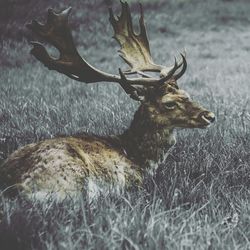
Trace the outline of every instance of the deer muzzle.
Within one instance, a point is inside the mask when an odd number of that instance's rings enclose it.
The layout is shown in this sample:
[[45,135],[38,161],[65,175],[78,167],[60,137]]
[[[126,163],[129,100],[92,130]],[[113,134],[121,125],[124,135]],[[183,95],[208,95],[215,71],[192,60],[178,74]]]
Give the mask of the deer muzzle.
[[215,117],[214,113],[208,111],[204,111],[199,114],[199,119],[201,120],[205,127],[209,126],[211,124],[215,121]]

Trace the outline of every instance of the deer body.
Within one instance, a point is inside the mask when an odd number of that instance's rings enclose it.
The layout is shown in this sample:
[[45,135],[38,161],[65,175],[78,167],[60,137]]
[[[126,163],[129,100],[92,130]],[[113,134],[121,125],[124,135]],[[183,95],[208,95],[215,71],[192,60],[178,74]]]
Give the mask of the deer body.
[[[174,131],[175,127],[188,128],[207,128],[215,119],[214,114],[194,102],[186,92],[178,88],[177,81],[186,71],[187,64],[185,56],[181,54],[182,60],[169,67],[155,64],[151,56],[141,7],[140,34],[133,32],[132,21],[128,4],[121,2],[122,12],[120,16],[115,18],[110,8],[110,21],[114,29],[116,39],[121,46],[121,56],[130,67],[129,71],[123,72],[119,68],[119,75],[113,75],[100,71],[89,64],[80,56],[75,48],[68,23],[69,8],[58,14],[49,9],[47,23],[44,25],[34,21],[27,26],[58,49],[61,56],[57,59],[51,58],[42,44],[35,42],[31,42],[34,46],[31,53],[48,68],[55,70],[77,81],[88,83],[107,81],[118,83],[131,98],[141,103],[130,126],[122,135],[107,137],[101,137],[84,134],[80,136],[55,138],[28,145],[11,154],[0,168],[0,183],[6,188],[13,187],[28,195],[34,195],[44,198],[48,193],[53,193],[62,198],[86,191],[91,197],[111,189],[120,194],[126,187],[141,186],[145,172],[153,173],[157,163],[165,158],[169,149],[175,142]],[[146,71],[160,72],[160,78],[156,78],[144,73]],[[137,78],[127,77],[133,74],[141,75]]]
[[9,157],[1,167],[2,170],[0,180],[5,183],[5,186],[14,186],[14,191],[19,190],[27,195],[42,199],[52,193],[56,194],[57,198],[62,199],[68,196],[73,197],[82,192],[87,190],[89,198],[93,198],[106,191],[111,191],[120,194],[125,188],[138,187],[142,184],[144,173],[153,173],[158,162],[167,152],[170,147],[176,142],[172,132],[166,128],[153,129],[149,124],[150,120],[146,120],[142,105],[137,112],[130,128],[125,131],[122,135],[107,137],[101,137],[84,134],[73,137],[63,137],[50,139],[37,143],[30,144],[21,148],[13,153]]
[[121,192],[126,186],[129,187],[132,183],[136,185],[140,185],[142,180],[139,168],[135,163],[129,160],[120,147],[116,146],[112,143],[112,139],[108,140],[92,136],[83,135],[80,137],[65,137],[46,140],[37,144],[30,144],[18,150],[11,155],[2,167],[1,180],[3,178],[8,187],[17,184],[16,188],[29,195],[35,194],[38,197],[43,197],[51,193],[56,193],[58,197],[64,198],[68,195],[72,197],[88,188],[88,193],[91,197],[95,196],[105,188],[109,186],[117,192]]

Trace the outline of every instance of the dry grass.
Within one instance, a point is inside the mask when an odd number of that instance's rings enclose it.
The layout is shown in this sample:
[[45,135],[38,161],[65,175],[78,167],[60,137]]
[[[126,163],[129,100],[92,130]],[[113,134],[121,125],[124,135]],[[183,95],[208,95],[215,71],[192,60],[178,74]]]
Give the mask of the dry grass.
[[[145,12],[153,55],[157,62],[170,64],[177,53],[185,48],[188,56],[189,69],[178,85],[186,90],[197,100],[216,113],[217,121],[215,125],[207,130],[184,130],[178,132],[178,141],[172,153],[153,179],[148,178],[142,192],[126,193],[124,197],[106,197],[89,204],[82,198],[77,202],[69,201],[59,204],[53,201],[41,203],[37,201],[7,200],[3,196],[0,205],[0,243],[7,249],[201,249],[250,249],[250,212],[249,207],[250,169],[250,128],[249,99],[250,87],[248,79],[250,75],[249,45],[250,35],[249,4],[245,1],[180,1],[153,2],[147,0]],[[19,146],[61,134],[72,134],[83,131],[105,134],[119,133],[127,127],[137,106],[119,87],[113,84],[99,84],[87,85],[74,82],[61,75],[47,70],[29,55],[29,46],[25,39],[30,36],[21,25],[38,14],[44,16],[45,10],[49,5],[47,0],[36,5],[29,1],[12,9],[12,16],[2,33],[0,89],[0,159],[4,159]],[[76,1],[73,4],[72,25],[79,50],[91,63],[106,71],[114,73],[114,65],[124,66],[114,54],[115,41],[111,41],[112,30],[107,25],[106,6],[97,1],[88,2]],[[50,5],[62,8],[70,2],[65,0],[64,3],[50,3]],[[33,10],[26,13],[27,5]],[[138,9],[133,4],[133,11]]]

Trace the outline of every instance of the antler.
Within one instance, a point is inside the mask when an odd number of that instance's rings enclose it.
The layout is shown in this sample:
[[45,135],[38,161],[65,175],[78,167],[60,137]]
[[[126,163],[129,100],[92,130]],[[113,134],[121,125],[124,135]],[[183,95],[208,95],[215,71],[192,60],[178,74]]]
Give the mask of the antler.
[[[126,78],[123,72],[119,69],[119,75],[110,74],[97,69],[91,65],[83,58],[79,54],[74,44],[70,28],[69,29],[68,19],[71,9],[72,8],[68,8],[59,13],[55,13],[52,9],[48,10],[47,22],[42,24],[34,20],[29,24],[27,24],[27,27],[59,50],[60,55],[58,59],[51,57],[41,43],[37,42],[30,42],[33,46],[31,53],[34,56],[47,67],[51,70],[55,70],[66,75],[75,80],[87,83],[99,82],[103,81],[119,83],[123,88],[133,99],[140,100],[140,96],[143,96],[145,92],[143,88],[139,88],[131,85],[141,85],[145,87],[156,86],[165,82],[174,76],[174,74],[180,66],[175,59],[175,64],[160,78],[155,78],[151,77],[147,78]],[[122,2],[122,14],[118,21],[113,21],[113,27],[116,27],[120,34],[125,34],[129,28],[131,34],[133,33],[137,38],[138,47],[130,50],[129,48],[134,46],[134,42],[129,41],[136,38],[129,36],[127,37],[125,47],[127,47],[124,58],[130,63],[134,69],[143,71],[147,70],[152,71],[166,71],[167,68],[162,66],[156,65],[152,62],[150,54],[149,47],[144,24],[142,16],[140,21],[141,27],[141,33],[139,36],[134,34],[132,30],[132,23],[128,5]],[[121,44],[122,36],[117,33],[116,36],[118,40]],[[146,58],[144,62],[146,66],[143,69],[143,63],[142,58]],[[136,49],[140,50],[144,49],[142,53],[136,51]],[[135,64],[136,60],[140,62],[139,64]],[[184,59],[181,64],[184,64],[185,57]],[[130,25],[125,26],[126,23]],[[137,53],[133,56],[131,55]]]
[[103,81],[110,81],[115,82],[119,80],[119,77],[100,71],[89,64],[79,55],[75,47],[71,33],[68,23],[68,17],[72,7],[66,9],[60,13],[56,13],[51,9],[48,10],[47,23],[43,25],[35,20],[33,20],[31,24],[27,24],[27,27],[44,39],[46,41],[54,46],[59,50],[60,54],[59,59],[52,58],[47,52],[43,45],[37,42],[30,42],[34,46],[31,52],[32,56],[33,55],[47,67],[51,70],[55,70],[66,75],[75,80],[82,81],[87,83]]
[[133,29],[132,19],[130,10],[128,4],[121,1],[122,10],[120,16],[115,19],[112,8],[109,8],[110,17],[109,19],[112,26],[114,30],[114,38],[117,40],[121,47],[121,50],[119,50],[121,58],[131,67],[130,74],[131,72],[146,71],[161,71],[163,67],[160,65],[156,65],[153,61],[151,56],[150,49],[145,26],[142,6],[140,3],[140,8],[141,14],[139,22],[140,28],[140,33],[136,34]]
[[[168,67],[161,65],[155,64],[152,59],[144,21],[144,15],[142,6],[140,3],[140,16],[139,23],[140,31],[137,35],[134,31],[131,14],[129,6],[127,2],[120,1],[122,8],[121,15],[115,18],[112,8],[109,8],[110,17],[109,19],[112,26],[114,30],[114,37],[122,48],[117,52],[120,52],[120,57],[132,68],[124,73],[129,74],[138,73],[144,76],[146,76],[140,72],[144,71],[161,72],[161,76],[166,76],[170,74],[173,67]],[[177,69],[186,63],[183,61],[186,59],[182,55],[182,60],[177,65]]]

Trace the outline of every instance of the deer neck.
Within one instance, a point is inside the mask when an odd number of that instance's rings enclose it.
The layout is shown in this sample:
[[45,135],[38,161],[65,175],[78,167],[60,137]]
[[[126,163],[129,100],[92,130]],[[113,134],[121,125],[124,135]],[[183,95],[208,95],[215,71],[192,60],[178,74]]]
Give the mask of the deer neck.
[[157,163],[163,159],[169,149],[175,144],[175,140],[173,128],[161,127],[157,126],[154,122],[148,111],[147,107],[141,105],[135,114],[134,118],[130,126],[120,137],[123,146],[129,158],[135,162],[142,167],[147,167],[151,165],[151,163]]

